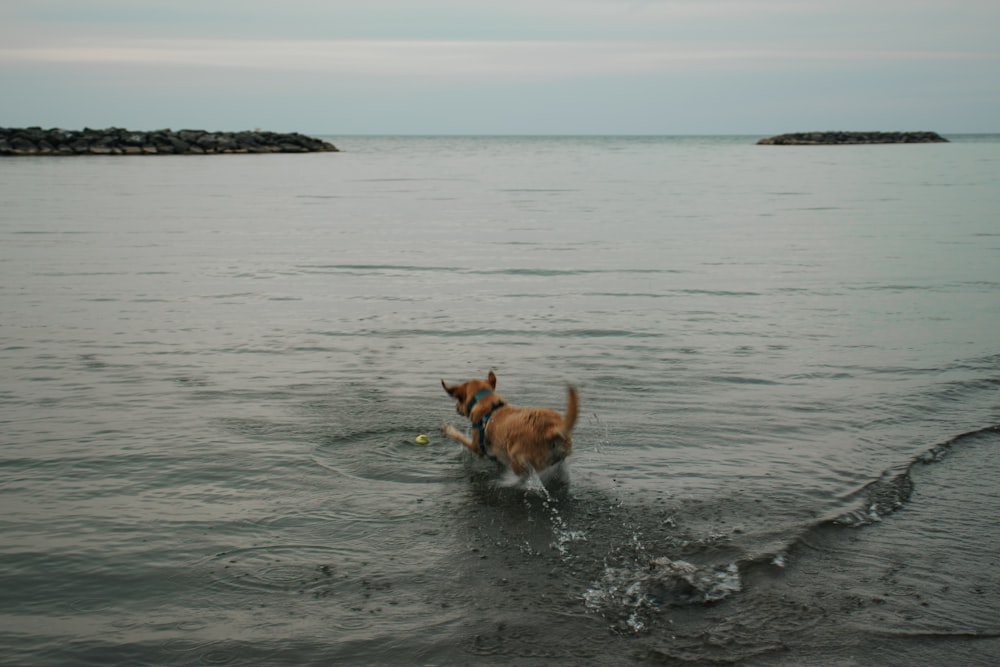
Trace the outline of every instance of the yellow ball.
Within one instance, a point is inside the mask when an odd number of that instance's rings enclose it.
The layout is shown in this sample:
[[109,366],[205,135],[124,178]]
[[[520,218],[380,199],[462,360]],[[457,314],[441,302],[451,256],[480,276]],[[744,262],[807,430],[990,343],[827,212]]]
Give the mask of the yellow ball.
[[424,445],[429,444],[429,439],[427,435],[421,434],[414,439],[417,444]]

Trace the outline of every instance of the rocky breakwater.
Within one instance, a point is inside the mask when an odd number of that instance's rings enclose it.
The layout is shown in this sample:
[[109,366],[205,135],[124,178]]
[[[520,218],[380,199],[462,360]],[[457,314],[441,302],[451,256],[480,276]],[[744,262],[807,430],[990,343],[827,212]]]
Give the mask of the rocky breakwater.
[[0,128],[0,156],[65,156],[88,155],[237,154],[260,153],[302,153],[338,151],[333,144],[297,133],[279,133],[259,131],[225,132],[211,132],[200,130],[181,130],[133,131],[119,128],[71,130],[30,128]]
[[844,145],[867,144],[936,143],[949,141],[934,132],[923,131],[911,132],[858,132],[828,131],[826,132],[809,132],[784,134],[758,140],[757,145]]

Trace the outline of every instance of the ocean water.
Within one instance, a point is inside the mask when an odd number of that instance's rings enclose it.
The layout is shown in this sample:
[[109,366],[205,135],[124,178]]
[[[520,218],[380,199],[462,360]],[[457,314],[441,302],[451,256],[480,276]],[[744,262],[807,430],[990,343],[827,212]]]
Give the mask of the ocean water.
[[[0,159],[0,653],[7,664],[657,665],[661,664],[832,665],[997,664],[1000,646],[1000,136],[968,136],[929,146],[757,147],[751,137],[331,137],[342,153],[268,156]],[[437,434],[442,421],[467,429],[439,384],[485,376],[492,368],[509,403],[564,408],[568,383],[580,391],[581,413],[563,480],[512,482],[507,474]]]

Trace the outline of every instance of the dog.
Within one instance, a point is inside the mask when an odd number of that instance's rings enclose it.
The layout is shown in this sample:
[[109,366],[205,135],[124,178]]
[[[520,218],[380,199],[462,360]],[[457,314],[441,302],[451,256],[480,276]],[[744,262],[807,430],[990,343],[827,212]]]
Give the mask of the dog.
[[533,471],[537,473],[563,461],[572,451],[571,433],[578,415],[578,402],[576,390],[572,386],[568,387],[568,400],[565,416],[549,408],[517,408],[510,405],[495,391],[497,380],[495,373],[490,371],[487,380],[475,379],[449,387],[442,378],[441,383],[445,391],[456,400],[456,411],[471,421],[473,426],[471,440],[448,423],[441,426],[442,434],[455,440],[480,457],[486,457],[506,465],[517,475],[523,476]]

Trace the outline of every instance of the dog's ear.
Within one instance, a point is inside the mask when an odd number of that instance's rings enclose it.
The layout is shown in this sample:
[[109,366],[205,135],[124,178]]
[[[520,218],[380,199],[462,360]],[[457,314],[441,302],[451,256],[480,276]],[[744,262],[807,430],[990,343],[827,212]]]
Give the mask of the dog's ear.
[[450,395],[454,396],[455,395],[455,391],[458,387],[450,387],[446,384],[444,380],[442,378],[441,382],[442,386],[446,392]]
[[496,376],[492,370],[489,372],[488,379],[489,383],[494,390],[496,387],[497,380]]

